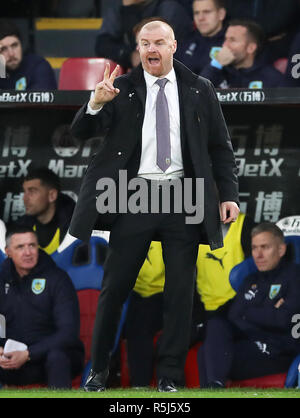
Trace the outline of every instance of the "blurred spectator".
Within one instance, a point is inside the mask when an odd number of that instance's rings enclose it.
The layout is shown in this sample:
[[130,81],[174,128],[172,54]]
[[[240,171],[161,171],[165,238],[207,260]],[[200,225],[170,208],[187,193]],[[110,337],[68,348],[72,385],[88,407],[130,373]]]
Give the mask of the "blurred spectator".
[[[79,329],[80,323],[78,302],[76,292],[70,278],[63,270],[59,269],[48,255],[38,249],[38,242],[36,234],[29,228],[19,227],[7,233],[6,250],[8,258],[3,263],[0,275],[0,313],[6,318],[5,337],[0,339],[0,382],[4,384],[23,385],[37,383],[45,383],[52,388],[71,388],[73,378],[82,372],[84,357],[83,345],[79,339]],[[14,346],[6,347],[11,342],[7,340],[14,340]]]
[[265,63],[261,53],[263,49],[264,41],[264,35],[262,30],[259,25],[252,21],[236,20],[229,23],[228,29],[225,34],[225,40],[222,48],[211,61],[203,70],[201,75],[211,80],[215,87],[226,88],[232,88],[236,87],[243,88],[257,88],[255,89],[285,86],[286,82],[284,76],[272,66]]
[[286,251],[283,233],[275,224],[264,223],[255,227],[251,232],[252,255],[258,271],[246,277],[235,297],[226,318],[212,318],[207,324],[205,341],[199,352],[199,371],[201,387],[224,387],[228,379],[238,380],[258,377],[287,371],[294,356],[299,354],[300,342],[293,337],[292,329],[293,325],[292,316],[299,313],[300,305],[300,267],[283,259]]
[[55,0],[53,5],[54,15],[59,17],[81,18],[85,17],[87,18],[96,16],[96,9],[95,0]]
[[205,318],[209,319],[214,316],[219,315],[224,316],[228,310],[236,293],[233,289],[229,281],[229,274],[233,267],[238,264],[251,255],[251,246],[249,240],[249,236],[254,224],[253,220],[241,212],[235,222],[228,225],[222,226],[223,230],[224,246],[221,248],[213,251],[206,245],[200,245],[199,248],[197,262],[197,290],[205,309]]
[[195,0],[176,0],[183,5],[190,15],[192,19],[193,17],[193,6],[192,8],[193,2]]
[[39,241],[40,247],[50,255],[57,249],[67,233],[73,212],[75,203],[70,197],[60,192],[60,178],[53,172],[46,168],[39,168],[29,172],[25,178],[23,184],[24,196],[23,196],[26,214],[18,220],[18,224],[28,226],[32,228],[36,231]]
[[96,54],[97,56],[111,59],[127,69],[136,66],[136,44],[135,35],[133,31],[134,26],[146,18],[154,16],[159,16],[167,20],[173,26],[177,40],[183,39],[192,29],[192,20],[182,5],[175,0],[115,0],[103,18],[103,23],[96,41]]
[[263,27],[267,38],[281,34],[286,31],[289,30],[292,24],[297,22],[299,8],[298,4],[298,0],[226,0],[226,6],[229,18],[232,19],[241,19],[254,20]]
[[19,30],[13,22],[1,18],[0,23],[0,53],[4,56],[6,63],[6,78],[0,78],[0,89],[25,90],[52,90],[57,88],[56,83],[55,74],[49,63],[43,58],[34,54],[23,54],[23,50],[21,38]]
[[189,38],[178,44],[178,48],[175,57],[195,73],[200,74],[203,69],[210,61],[221,48],[224,41],[225,33],[223,22],[226,16],[225,4],[225,0],[194,0],[193,5],[193,9],[195,29]]
[[227,11],[230,19],[248,19],[256,21],[263,28],[266,35],[266,58],[271,64],[279,58],[286,56],[286,52],[289,47],[296,26],[298,25],[300,16],[300,7],[299,0],[227,0]]
[[288,62],[286,71],[285,75],[287,80],[288,86],[291,86],[300,87],[300,32],[298,32],[294,38],[289,51],[288,56]]

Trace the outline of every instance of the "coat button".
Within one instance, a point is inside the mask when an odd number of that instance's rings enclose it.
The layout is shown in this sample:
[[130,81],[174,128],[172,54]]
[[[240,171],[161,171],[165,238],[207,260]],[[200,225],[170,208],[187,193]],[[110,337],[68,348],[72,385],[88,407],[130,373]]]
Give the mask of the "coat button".
[[120,157],[122,154],[122,152],[119,151],[118,154]]

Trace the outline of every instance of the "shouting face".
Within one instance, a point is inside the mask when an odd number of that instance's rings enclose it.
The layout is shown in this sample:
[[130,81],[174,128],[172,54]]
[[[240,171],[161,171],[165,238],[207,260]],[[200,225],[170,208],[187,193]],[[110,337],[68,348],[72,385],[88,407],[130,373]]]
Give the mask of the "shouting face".
[[147,24],[142,28],[138,36],[138,50],[140,54],[141,62],[144,70],[155,77],[163,77],[169,73],[173,67],[173,56],[176,51],[177,45],[173,31],[170,26],[162,22],[155,21]]

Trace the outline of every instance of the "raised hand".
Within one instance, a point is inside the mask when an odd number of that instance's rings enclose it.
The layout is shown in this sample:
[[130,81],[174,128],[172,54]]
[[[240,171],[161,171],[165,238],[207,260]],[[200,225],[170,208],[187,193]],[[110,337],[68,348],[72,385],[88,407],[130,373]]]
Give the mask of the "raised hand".
[[119,74],[119,70],[120,68],[118,64],[110,76],[110,64],[107,62],[106,66],[103,80],[96,85],[94,97],[90,101],[90,105],[93,110],[100,109],[106,103],[111,101],[119,94],[120,90],[114,87],[113,83],[114,83],[115,79]]

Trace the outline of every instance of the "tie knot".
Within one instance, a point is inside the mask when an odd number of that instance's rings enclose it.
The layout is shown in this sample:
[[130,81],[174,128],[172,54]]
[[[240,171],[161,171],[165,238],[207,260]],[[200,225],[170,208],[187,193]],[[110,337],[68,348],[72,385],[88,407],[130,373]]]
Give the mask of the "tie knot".
[[155,82],[159,85],[160,88],[164,88],[166,84],[168,81],[168,79],[166,78],[162,78],[164,79],[159,79]]

